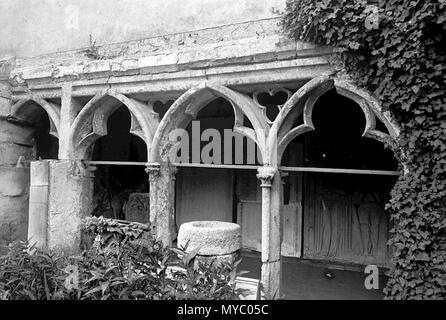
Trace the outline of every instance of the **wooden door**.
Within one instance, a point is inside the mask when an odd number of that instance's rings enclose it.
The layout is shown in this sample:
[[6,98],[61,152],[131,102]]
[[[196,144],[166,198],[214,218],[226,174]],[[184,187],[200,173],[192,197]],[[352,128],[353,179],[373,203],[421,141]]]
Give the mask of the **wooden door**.
[[390,188],[394,181],[394,177],[367,176],[315,173],[306,173],[304,179],[305,183],[304,206],[304,257],[308,258],[349,263],[387,265],[389,260],[389,253],[386,245],[389,229],[389,218],[384,209]]
[[181,168],[177,174],[176,189],[176,225],[179,227],[182,223],[199,220],[211,220],[232,222],[233,210],[233,170],[223,169]]
[[[260,183],[256,177],[256,172],[252,170],[236,170],[237,223],[241,226],[242,236],[242,248],[248,249],[261,252],[261,227],[262,223],[261,212],[262,204]],[[293,173],[284,179],[284,198],[285,202],[283,208],[282,217],[283,235],[281,252],[283,256],[296,257],[301,257],[302,221],[301,191],[302,179],[302,174]]]
[[236,188],[237,210],[237,222],[241,227],[242,248],[261,252],[261,215],[261,190],[254,170],[236,170]]

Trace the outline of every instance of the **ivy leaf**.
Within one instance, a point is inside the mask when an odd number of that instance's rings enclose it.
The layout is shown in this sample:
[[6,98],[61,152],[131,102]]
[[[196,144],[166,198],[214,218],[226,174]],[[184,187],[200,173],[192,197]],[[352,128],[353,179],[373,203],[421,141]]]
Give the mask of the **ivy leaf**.
[[357,50],[360,46],[361,45],[357,42],[351,41],[353,42],[349,42],[349,47],[352,49]]

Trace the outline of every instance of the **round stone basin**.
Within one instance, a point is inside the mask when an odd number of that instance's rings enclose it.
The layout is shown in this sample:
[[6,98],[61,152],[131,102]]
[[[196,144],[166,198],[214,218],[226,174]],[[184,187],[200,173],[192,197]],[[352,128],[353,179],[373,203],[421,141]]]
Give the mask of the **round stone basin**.
[[192,221],[181,225],[178,234],[178,247],[183,248],[188,244],[186,251],[189,252],[199,247],[198,255],[209,256],[218,256],[231,254],[241,249],[241,230],[239,224],[219,221]]

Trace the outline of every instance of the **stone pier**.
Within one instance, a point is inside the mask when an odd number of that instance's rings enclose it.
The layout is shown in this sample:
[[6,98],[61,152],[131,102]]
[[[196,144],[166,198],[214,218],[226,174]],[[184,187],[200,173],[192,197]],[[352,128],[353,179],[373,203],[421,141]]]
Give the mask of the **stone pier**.
[[162,241],[165,246],[172,246],[172,241],[176,238],[176,234],[174,222],[175,186],[175,182],[174,178],[176,169],[171,167],[167,162],[162,164],[148,164],[145,171],[149,174],[150,190],[150,223],[152,232],[156,239]]
[[[80,161],[62,160],[45,160],[31,163],[33,176],[32,179],[32,191],[30,200],[31,208],[30,212],[29,237],[38,242],[39,247],[43,248],[47,248],[53,251],[69,253],[75,253],[79,251],[81,240],[81,226],[83,218],[90,215],[92,210],[93,180],[93,176],[91,172],[84,167]],[[47,207],[47,211],[42,211]],[[45,191],[47,195],[45,198]]]

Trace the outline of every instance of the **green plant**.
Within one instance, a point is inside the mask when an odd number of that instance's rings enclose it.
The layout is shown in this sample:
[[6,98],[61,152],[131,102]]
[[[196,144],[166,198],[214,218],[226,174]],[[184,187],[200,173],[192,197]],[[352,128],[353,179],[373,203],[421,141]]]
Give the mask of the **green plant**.
[[394,225],[389,243],[394,247],[393,266],[385,292],[388,298],[399,299],[442,299],[446,298],[446,151],[446,100],[445,96],[446,44],[446,2],[442,0],[425,1],[417,0],[408,1],[396,0],[383,1],[349,0],[288,0],[281,22],[282,28],[291,38],[313,42],[320,45],[334,47],[341,72],[345,72],[358,84],[376,95],[380,100],[384,110],[392,113],[401,126],[401,133],[396,142],[388,145],[394,152],[401,165],[399,178],[391,193],[391,199],[387,207]]
[[[132,222],[122,221],[100,217],[88,217],[84,223],[84,231],[96,235],[95,247],[96,258],[105,259],[114,266],[119,265],[120,267],[106,273],[96,273],[96,278],[91,278],[87,281],[99,280],[97,277],[102,276],[101,285],[95,287],[98,293],[100,286],[108,286],[112,281],[104,276],[118,277],[121,282],[123,269],[136,271],[137,276],[130,272],[130,279],[135,282],[125,284],[124,288],[131,288],[135,285],[140,298],[159,299],[233,299],[237,298],[234,285],[234,280],[237,275],[236,268],[239,261],[233,264],[226,263],[214,264],[201,263],[195,260],[197,250],[188,253],[185,248],[165,248],[160,242],[154,241],[150,234],[150,229],[148,225]],[[140,290],[143,288],[150,288],[150,291]],[[130,293],[136,290],[129,290]]]
[[55,300],[63,297],[63,286],[60,281],[62,274],[59,267],[64,264],[64,258],[54,255],[37,251],[33,254],[29,254],[29,249],[26,243],[18,241],[10,244],[6,255],[0,258],[0,296],[2,299],[19,300]]
[[90,33],[89,40],[89,45],[87,49],[83,50],[84,53],[88,58],[96,60],[100,60],[113,59],[118,57],[124,55],[128,48],[124,46],[120,48],[120,51],[116,52],[105,52],[104,49],[96,45],[96,40],[92,40],[94,39]]
[[101,241],[101,245],[104,245],[112,240],[120,242],[130,240],[135,240],[143,238],[146,236],[150,236],[150,225],[122,220],[110,219],[104,218],[103,216],[97,217],[92,216],[85,219],[83,223],[83,232],[91,236],[99,236]]
[[92,246],[77,256],[58,255],[31,248],[24,242],[17,242],[9,245],[9,251],[5,256],[0,258],[0,298],[11,300],[33,299],[40,300],[162,300],[177,299],[237,299],[234,280],[237,275],[236,264],[202,264],[195,260],[197,251],[188,252],[180,248],[167,248],[146,234],[146,225],[125,222],[101,218],[93,218],[85,220],[84,229],[96,236]]
[[16,235],[17,229],[16,225],[12,222],[7,222],[9,223],[5,223],[0,226],[0,255],[1,255],[7,252],[7,245],[15,240],[17,240],[17,236]]

